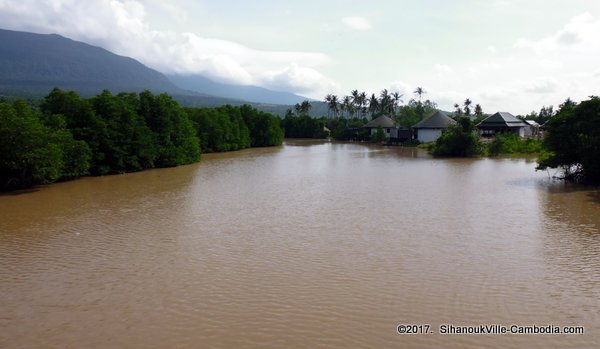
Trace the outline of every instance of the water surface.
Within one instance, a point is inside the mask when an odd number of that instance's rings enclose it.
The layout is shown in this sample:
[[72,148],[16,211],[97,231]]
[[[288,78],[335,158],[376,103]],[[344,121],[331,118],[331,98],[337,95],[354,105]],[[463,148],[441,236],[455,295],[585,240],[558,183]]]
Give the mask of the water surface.
[[[350,348],[524,348],[593,348],[600,342],[600,191],[552,181],[546,172],[535,172],[535,161],[522,159],[433,159],[421,150],[290,140],[283,146],[204,156],[200,164],[123,175],[83,179],[39,188],[27,193],[0,196],[0,347],[5,348]],[[400,323],[431,324],[434,333],[440,324],[585,325],[585,335],[398,335],[395,328]]]

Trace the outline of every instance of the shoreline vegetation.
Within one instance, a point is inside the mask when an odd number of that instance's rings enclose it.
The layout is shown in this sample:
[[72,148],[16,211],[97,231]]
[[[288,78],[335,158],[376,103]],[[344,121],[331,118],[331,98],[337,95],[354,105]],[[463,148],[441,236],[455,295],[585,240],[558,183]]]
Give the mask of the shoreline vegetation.
[[[381,128],[372,134],[362,126],[368,122],[368,114],[372,119],[390,114],[399,126],[413,125],[438,108],[434,102],[420,100],[425,90],[418,88],[415,92],[419,97],[401,106],[401,95],[383,90],[379,99],[373,94],[370,99],[356,90],[344,98],[340,111],[336,96],[326,96],[331,115],[316,118],[308,116],[312,103],[306,101],[289,110],[283,119],[270,113],[259,111],[248,105],[207,108],[181,107],[168,93],[154,95],[150,92],[112,94],[107,89],[95,97],[83,98],[73,91],[69,92],[56,88],[40,102],[0,99],[0,192],[23,189],[39,184],[45,184],[82,177],[133,172],[151,168],[171,167],[200,161],[201,153],[233,151],[253,147],[281,145],[284,138],[355,140],[383,144],[389,140]],[[600,183],[600,98],[594,96],[578,104],[567,99],[554,114],[552,107],[543,107],[539,115],[533,112],[540,122],[545,120],[545,136],[541,139],[530,138],[524,139],[515,134],[502,133],[483,141],[475,127],[477,121],[485,117],[478,104],[472,116],[470,108],[471,101],[467,98],[463,109],[457,104],[452,117],[458,122],[445,130],[435,142],[423,144],[411,140],[401,145],[422,147],[435,157],[464,157],[533,154],[538,156],[538,171],[557,167],[562,174],[561,179],[593,184]]]
[[280,145],[284,139],[279,117],[255,109],[247,105],[237,107],[225,106],[214,108],[182,108],[169,94],[154,95],[150,92],[112,94],[107,90],[93,98],[82,98],[75,91],[67,92],[56,88],[38,105],[32,105],[20,100],[10,102],[0,100],[0,191],[24,189],[39,184],[47,184],[81,177],[134,172],[152,168],[170,167],[199,161],[202,153],[227,151],[247,148]]

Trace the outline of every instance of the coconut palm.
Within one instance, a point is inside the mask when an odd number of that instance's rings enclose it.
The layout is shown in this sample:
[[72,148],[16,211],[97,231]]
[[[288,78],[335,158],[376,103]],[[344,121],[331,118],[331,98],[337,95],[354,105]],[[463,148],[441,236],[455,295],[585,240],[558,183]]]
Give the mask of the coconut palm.
[[366,91],[365,93],[364,91],[359,94],[359,96],[360,112],[362,113],[362,117],[364,118],[367,111],[367,103],[368,103]]
[[422,87],[417,87],[413,93],[417,95],[418,95],[419,101],[420,102],[421,102],[423,93],[424,94],[427,93]]
[[471,115],[471,111],[470,107],[472,103],[472,101],[471,100],[467,98],[464,102],[464,112],[466,116],[470,116]]
[[395,92],[391,94],[394,106],[394,113],[398,112],[397,111],[397,109],[402,102],[403,104],[402,96],[404,95],[397,92]]
[[327,104],[328,108],[328,118],[330,118],[332,113],[333,113],[334,117],[337,117],[337,113],[339,112],[339,103],[337,95],[329,94],[325,96],[325,103]]
[[379,109],[379,101],[375,95],[374,92],[369,99],[368,101],[368,105],[369,111],[371,114],[371,118],[373,119]]
[[308,100],[304,100],[300,105],[300,111],[302,115],[307,115],[308,117],[311,107],[312,109],[312,105]]
[[457,115],[462,115],[462,110],[459,104],[457,103],[455,103],[454,106],[455,110],[456,108],[455,113]]
[[342,105],[344,108],[348,113],[348,119],[353,114],[355,109],[353,104],[353,100],[352,96],[344,96],[343,100],[342,101]]

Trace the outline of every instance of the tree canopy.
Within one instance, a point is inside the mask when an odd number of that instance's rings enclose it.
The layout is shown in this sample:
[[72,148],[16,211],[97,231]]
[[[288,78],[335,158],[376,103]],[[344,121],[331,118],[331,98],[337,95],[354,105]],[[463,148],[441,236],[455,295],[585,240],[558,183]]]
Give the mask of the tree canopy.
[[184,109],[168,94],[154,95],[150,92],[111,94],[108,90],[92,98],[82,98],[75,93],[54,89],[42,102],[39,109],[31,107],[22,101],[0,102],[0,190],[10,190],[88,175],[99,175],[137,171],[154,167],[168,167],[199,161],[201,152],[236,150],[252,146],[268,146],[282,144],[283,131],[276,116],[255,109],[247,105],[239,107],[226,106],[210,109]]
[[550,118],[546,124],[546,133],[543,143],[548,152],[539,159],[538,169],[561,168],[564,179],[594,183],[600,183],[600,98],[593,95],[590,99],[577,104],[568,99],[559,108],[557,114]]

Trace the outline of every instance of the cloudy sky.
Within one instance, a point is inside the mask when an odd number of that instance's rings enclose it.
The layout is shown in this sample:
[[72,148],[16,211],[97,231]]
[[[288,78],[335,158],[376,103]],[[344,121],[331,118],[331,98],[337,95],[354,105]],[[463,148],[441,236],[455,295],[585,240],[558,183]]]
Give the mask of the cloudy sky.
[[222,82],[258,85],[272,89],[289,91],[317,99],[328,93],[343,95],[354,89],[376,92],[384,88],[404,93],[406,101],[418,85],[427,91],[426,96],[446,110],[468,98],[482,105],[485,112],[508,111],[514,114],[525,114],[544,105],[559,105],[567,96],[580,101],[590,95],[600,95],[600,0],[445,0],[399,1],[307,0],[302,1],[262,0],[247,1],[229,0],[0,0],[0,28],[57,34],[101,46],[118,54],[130,56],[164,73],[201,74]]

